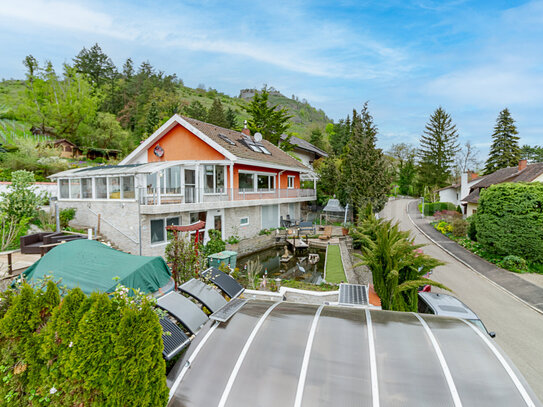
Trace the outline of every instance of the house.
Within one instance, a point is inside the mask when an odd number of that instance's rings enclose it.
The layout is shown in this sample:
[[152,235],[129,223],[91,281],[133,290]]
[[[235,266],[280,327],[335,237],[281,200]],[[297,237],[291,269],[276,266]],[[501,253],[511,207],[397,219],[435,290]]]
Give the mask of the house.
[[[328,157],[328,154],[324,151],[305,140],[291,135],[290,142],[294,146],[293,150],[294,154],[299,158],[303,164],[313,169],[313,162],[318,159],[324,157]],[[281,137],[281,140],[285,140],[287,137],[284,133]]]
[[263,229],[279,227],[280,216],[301,219],[302,205],[317,198],[315,189],[301,189],[300,176],[311,171],[306,166],[267,141],[253,138],[246,127],[241,133],[189,118],[175,115],[117,165],[72,169],[50,176],[59,183],[59,206],[63,208],[72,207],[78,209],[73,223],[85,227],[99,227],[101,233],[123,250],[136,254],[151,255],[162,255],[169,238],[165,228],[169,225],[186,225],[205,220],[204,241],[208,239],[208,230],[213,229],[221,231],[223,239],[235,235],[243,238],[255,236]]
[[78,146],[66,139],[57,139],[59,140],[48,141],[43,144],[54,148],[60,151],[60,157],[67,158],[75,158],[81,155],[82,153],[81,149]]
[[481,181],[484,177],[479,176],[477,173],[466,172],[461,175],[460,183],[456,183],[446,187],[437,190],[439,197],[439,202],[450,202],[456,206],[460,206],[463,198],[464,198],[469,194],[471,186],[472,186]]
[[470,187],[469,194],[463,198],[461,202],[465,209],[465,213],[469,216],[476,213],[481,190],[489,187],[492,185],[507,182],[543,182],[543,163],[527,164],[527,160],[520,160],[518,166],[505,168],[496,171],[486,176],[481,180]]

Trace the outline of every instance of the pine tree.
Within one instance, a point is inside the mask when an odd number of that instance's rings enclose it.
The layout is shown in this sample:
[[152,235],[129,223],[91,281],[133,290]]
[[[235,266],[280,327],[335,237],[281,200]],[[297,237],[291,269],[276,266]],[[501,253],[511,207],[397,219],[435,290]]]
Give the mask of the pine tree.
[[334,197],[338,192],[338,186],[340,179],[340,175],[334,157],[328,157],[317,160],[315,167],[320,179],[317,184],[317,200],[320,205],[326,205],[329,199]]
[[419,181],[422,185],[420,186],[441,187],[447,185],[448,179],[451,175],[451,171],[456,153],[459,151],[458,137],[456,125],[452,124],[451,116],[442,107],[438,107],[431,116],[429,121],[425,127],[424,133],[421,137],[418,153],[419,159]]
[[229,107],[226,112],[225,115],[227,126],[225,127],[232,129],[236,129],[238,126],[237,117],[235,111],[231,108]]
[[207,121],[212,124],[214,124],[218,126],[227,128],[228,126],[224,109],[221,102],[219,98],[215,98],[212,105],[209,109],[207,113]]
[[115,77],[116,73],[116,68],[111,59],[105,54],[97,43],[88,50],[84,47],[77,56],[73,59],[74,65],[78,72],[88,75],[92,84],[95,85],[100,86],[109,80]]
[[353,115],[349,140],[345,147],[345,153],[343,157],[341,171],[341,189],[340,198],[343,203],[348,203],[357,211],[364,207],[370,202],[377,212],[383,209],[387,199],[387,195],[390,190],[391,175],[388,169],[381,149],[376,148],[377,128],[373,122],[373,118],[370,114],[366,102],[360,114],[353,110]]
[[518,132],[516,127],[515,122],[507,108],[505,108],[500,113],[497,119],[492,136],[493,141],[487,161],[484,170],[485,174],[490,174],[500,169],[518,165],[518,162],[521,156],[521,151],[518,143],[519,137],[517,136]]
[[309,140],[311,144],[322,150],[324,150],[324,142],[323,135],[321,130],[317,128],[311,130],[310,140]]
[[185,105],[184,111],[185,115],[191,118],[202,121],[206,121],[207,119],[207,111],[205,107],[198,101],[196,100],[197,101],[193,101],[190,105],[186,106]]
[[151,135],[158,128],[159,122],[159,115],[157,107],[155,101],[152,101],[147,117],[147,122],[146,131],[148,135]]

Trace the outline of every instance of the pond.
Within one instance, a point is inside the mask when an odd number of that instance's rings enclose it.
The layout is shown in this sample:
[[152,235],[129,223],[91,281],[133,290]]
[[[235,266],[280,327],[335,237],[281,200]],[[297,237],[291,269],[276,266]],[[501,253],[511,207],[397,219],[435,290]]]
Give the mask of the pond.
[[[236,265],[240,270],[244,270],[248,261],[255,260],[262,264],[263,274],[267,273],[268,278],[277,278],[302,281],[314,284],[320,284],[323,280],[326,249],[322,249],[310,248],[302,252],[298,252],[297,256],[293,256],[291,260],[287,262],[282,262],[281,260],[285,250],[284,246],[278,246],[250,254],[239,258]],[[318,262],[311,264],[310,258],[310,254],[318,254],[319,258]]]

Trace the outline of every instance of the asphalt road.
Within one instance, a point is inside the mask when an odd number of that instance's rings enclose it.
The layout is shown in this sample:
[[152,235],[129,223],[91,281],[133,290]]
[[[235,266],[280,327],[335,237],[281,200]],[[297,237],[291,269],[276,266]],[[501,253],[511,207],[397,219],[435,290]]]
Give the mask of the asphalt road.
[[[445,285],[453,290],[453,294],[471,308],[482,320],[489,331],[495,331],[497,335],[495,341],[505,352],[524,376],[538,397],[543,401],[543,315],[537,312],[502,290],[449,255],[419,232],[407,216],[407,205],[409,200],[403,199],[389,202],[382,213],[383,217],[399,221],[401,229],[413,231],[416,243],[428,245],[422,249],[425,253],[446,263],[446,265],[436,268],[431,278]],[[440,291],[433,288],[432,291]]]

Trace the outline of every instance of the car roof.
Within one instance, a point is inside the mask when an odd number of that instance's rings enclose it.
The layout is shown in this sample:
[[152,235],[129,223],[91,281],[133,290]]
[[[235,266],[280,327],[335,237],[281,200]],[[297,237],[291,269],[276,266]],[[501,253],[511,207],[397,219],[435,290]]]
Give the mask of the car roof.
[[457,298],[447,294],[427,292],[419,292],[419,296],[423,298],[425,302],[431,306],[435,312],[436,315],[441,315],[445,316],[458,317],[465,319],[480,319],[473,311]]

